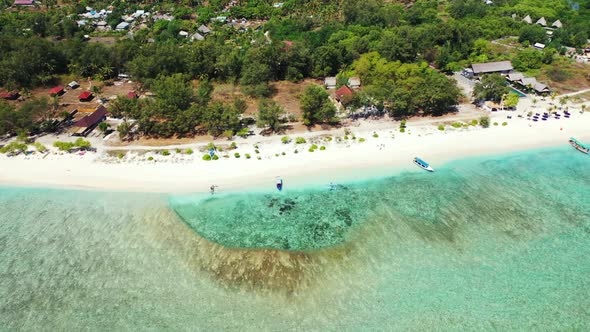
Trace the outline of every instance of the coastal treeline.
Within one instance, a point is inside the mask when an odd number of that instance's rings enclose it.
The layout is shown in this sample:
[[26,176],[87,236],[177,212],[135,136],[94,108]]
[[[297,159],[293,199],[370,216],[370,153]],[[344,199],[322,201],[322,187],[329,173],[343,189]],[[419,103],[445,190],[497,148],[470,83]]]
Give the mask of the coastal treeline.
[[[352,76],[360,76],[366,89],[353,100],[355,106],[374,105],[387,109],[393,116],[402,117],[420,114],[440,114],[451,111],[459,96],[454,83],[444,75],[470,63],[497,60],[507,57],[493,52],[489,41],[508,36],[519,36],[522,42],[547,42],[547,52],[541,55],[525,50],[515,55],[515,66],[520,70],[534,69],[565,47],[583,48],[590,33],[590,0],[580,0],[575,3],[558,0],[537,1],[531,0],[508,1],[496,0],[491,6],[480,0],[456,0],[445,2],[426,0],[393,2],[380,0],[331,0],[285,1],[278,7],[270,0],[233,2],[221,0],[203,2],[197,0],[186,2],[167,2],[115,1],[106,23],[113,28],[120,20],[120,16],[138,10],[171,13],[173,20],[148,20],[143,28],[128,32],[94,32],[90,26],[78,26],[76,15],[85,12],[85,5],[103,8],[109,5],[100,1],[74,2],[43,2],[42,10],[5,10],[0,13],[0,85],[6,90],[51,86],[67,75],[108,81],[123,73],[129,74],[148,89],[158,90],[170,82],[187,94],[192,90],[192,96],[159,97],[136,107],[126,115],[136,120],[143,132],[155,135],[188,134],[204,129],[210,132],[236,131],[234,115],[243,113],[243,103],[231,101],[221,104],[211,101],[211,84],[224,83],[238,84],[245,95],[258,98],[268,98],[274,94],[273,82],[284,80],[298,82],[304,79],[337,76],[339,86]],[[565,22],[564,27],[555,31],[550,41],[542,28],[524,23],[520,18],[527,15]],[[221,14],[235,20],[261,20],[258,28],[237,28],[230,23],[210,21]],[[207,24],[213,32],[198,42],[181,35],[181,31],[194,31],[202,24]],[[89,42],[84,39],[87,35],[119,37],[114,43]],[[223,126],[215,124],[218,119],[207,115],[212,108],[227,122]],[[194,80],[207,83],[190,84]]]

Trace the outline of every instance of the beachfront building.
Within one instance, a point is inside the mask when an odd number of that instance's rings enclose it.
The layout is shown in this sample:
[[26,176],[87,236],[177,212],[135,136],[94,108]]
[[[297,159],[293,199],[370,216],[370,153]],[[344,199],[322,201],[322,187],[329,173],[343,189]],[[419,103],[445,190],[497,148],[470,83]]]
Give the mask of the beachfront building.
[[197,30],[201,33],[201,34],[206,35],[212,32],[211,29],[210,30],[207,26],[203,25],[200,25],[202,26],[199,26]]
[[93,99],[94,96],[93,96],[92,92],[88,91],[83,91],[78,97],[79,101],[82,102],[87,102]]
[[52,96],[60,96],[65,93],[64,88],[61,86],[57,86],[49,90],[49,95]]
[[130,24],[126,22],[122,22],[118,24],[115,29],[117,31],[123,31],[128,29],[130,25]]
[[351,101],[354,94],[353,90],[348,87],[349,86],[343,85],[345,86],[340,87],[335,93],[336,100],[343,104],[346,104]]
[[360,78],[356,77],[352,77],[348,79],[348,86],[353,89],[357,89],[360,88],[361,84],[361,82]]
[[12,92],[8,92],[0,93],[0,98],[7,100],[15,100],[19,98],[20,96],[19,92],[15,91],[10,91]]
[[532,24],[532,18],[528,15],[524,17],[522,21],[528,24]]
[[75,89],[79,87],[80,85],[77,81],[73,81],[69,83],[68,82],[68,87],[71,89]]
[[101,105],[94,110],[89,110],[83,109],[77,111],[76,116],[74,123],[74,130],[72,133],[73,136],[86,136],[101,122],[106,119],[107,109]]
[[547,27],[547,23],[545,18],[543,17],[542,17],[538,19],[535,24],[541,25],[543,27]]
[[471,71],[464,71],[464,73],[470,74],[476,77],[487,74],[491,74],[496,73],[504,75],[508,75],[513,71],[513,67],[510,61],[501,61],[497,62],[482,63],[472,64]]
[[337,81],[336,77],[326,77],[324,81],[324,84],[327,89],[335,89],[337,85]]
[[190,40],[193,41],[202,41],[206,38],[204,36],[197,32],[195,33],[194,34],[190,36]]
[[522,90],[531,92],[535,92],[536,94],[545,95],[550,94],[551,92],[550,88],[546,85],[537,81],[536,79],[531,77],[527,77],[523,74],[519,72],[513,72],[508,75],[507,79],[513,86],[519,90]]

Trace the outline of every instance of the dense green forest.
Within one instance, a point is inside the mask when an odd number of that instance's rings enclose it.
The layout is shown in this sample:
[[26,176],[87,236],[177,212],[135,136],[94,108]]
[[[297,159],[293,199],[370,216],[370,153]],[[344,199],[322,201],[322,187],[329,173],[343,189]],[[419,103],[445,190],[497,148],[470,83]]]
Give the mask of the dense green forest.
[[[357,106],[371,104],[386,108],[393,116],[400,117],[418,114],[442,114],[452,110],[460,95],[453,83],[444,73],[459,69],[466,64],[503,58],[489,50],[489,41],[507,36],[519,36],[522,42],[545,42],[553,53],[561,51],[564,46],[583,48],[590,34],[590,0],[495,0],[492,6],[481,0],[425,0],[398,2],[378,0],[288,0],[278,9],[271,0],[237,1],[233,7],[225,0],[167,2],[117,1],[110,3],[96,1],[66,2],[58,7],[54,0],[45,0],[37,9],[3,10],[0,14],[0,85],[6,90],[50,86],[65,75],[110,80],[120,73],[128,73],[147,88],[157,92],[155,100],[116,105],[114,114],[136,119],[139,132],[148,135],[168,136],[194,134],[204,130],[217,135],[240,130],[240,114],[244,112],[243,100],[227,104],[211,101],[212,83],[221,82],[239,85],[246,95],[258,97],[273,96],[273,81],[286,80],[297,82],[306,78],[319,78],[338,75],[340,83],[354,74],[363,80],[364,90],[352,101]],[[145,28],[127,32],[94,32],[91,26],[77,26],[76,21],[86,6],[105,8],[114,5],[106,21],[113,27],[120,22],[120,16],[141,9],[152,12],[171,13],[175,20],[148,21]],[[222,22],[211,23],[211,19],[221,14],[232,19],[264,20],[260,29],[238,29]],[[564,28],[556,29],[550,41],[541,27],[521,22],[527,14],[535,20],[544,16],[549,24],[559,18]],[[214,32],[202,41],[192,41],[178,34],[182,30],[193,32],[202,24],[208,24]],[[93,36],[120,36],[113,45],[83,41],[86,34]],[[536,55],[518,54],[517,62],[523,70]],[[303,119],[307,124],[334,120],[330,117],[319,117],[314,115]],[[3,132],[19,128],[14,121],[4,120]],[[1,106],[0,121],[8,116],[10,107]],[[192,80],[200,81],[199,87],[193,90]],[[10,5],[5,0],[0,7]]]

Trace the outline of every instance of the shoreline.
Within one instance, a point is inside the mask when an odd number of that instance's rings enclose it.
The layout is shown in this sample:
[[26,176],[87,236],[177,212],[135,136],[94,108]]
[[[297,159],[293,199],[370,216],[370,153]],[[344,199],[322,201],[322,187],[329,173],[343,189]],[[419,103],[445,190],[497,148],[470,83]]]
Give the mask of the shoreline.
[[[489,156],[533,149],[564,146],[571,135],[583,141],[590,141],[590,115],[578,115],[570,119],[552,120],[534,124],[522,118],[508,120],[508,126],[473,127],[440,131],[432,125],[428,126],[408,127],[410,133],[400,133],[392,122],[391,128],[378,130],[349,128],[357,136],[356,140],[322,142],[316,144],[326,146],[326,150],[309,152],[310,140],[305,144],[282,144],[278,135],[269,142],[260,144],[261,155],[254,154],[254,143],[243,140],[238,141],[238,148],[230,153],[231,157],[213,161],[201,161],[202,153],[195,149],[195,154],[160,157],[160,161],[147,161],[147,155],[130,155],[119,161],[116,157],[107,157],[108,148],[100,147],[98,153],[81,156],[75,154],[51,155],[44,159],[40,156],[26,157],[22,155],[14,157],[0,156],[0,186],[25,187],[170,194],[207,193],[210,185],[218,185],[220,192],[251,191],[273,192],[275,176],[281,176],[285,182],[286,189],[319,186],[335,183],[375,179],[393,175],[404,170],[421,171],[412,164],[412,158],[418,156],[430,163],[435,169],[451,161],[474,157]],[[494,114],[490,121],[505,121],[504,114]],[[341,128],[332,133],[334,137],[344,135]],[[235,152],[242,154],[240,159],[232,157]],[[253,159],[245,159],[245,153],[251,154]],[[365,142],[358,142],[360,137],[365,138]],[[314,139],[312,133],[305,138]]]

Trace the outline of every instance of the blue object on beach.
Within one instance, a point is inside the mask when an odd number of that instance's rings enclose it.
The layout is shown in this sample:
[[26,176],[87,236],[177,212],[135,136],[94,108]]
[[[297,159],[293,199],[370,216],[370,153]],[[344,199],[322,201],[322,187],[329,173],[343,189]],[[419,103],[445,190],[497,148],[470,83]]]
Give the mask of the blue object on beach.
[[279,191],[282,191],[283,187],[283,182],[282,178],[278,177],[277,176],[276,186]]
[[215,150],[214,149],[210,149],[209,152],[210,157],[213,157],[215,154]]

